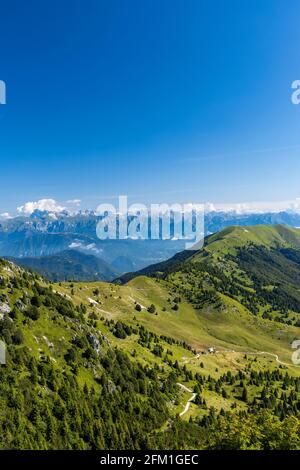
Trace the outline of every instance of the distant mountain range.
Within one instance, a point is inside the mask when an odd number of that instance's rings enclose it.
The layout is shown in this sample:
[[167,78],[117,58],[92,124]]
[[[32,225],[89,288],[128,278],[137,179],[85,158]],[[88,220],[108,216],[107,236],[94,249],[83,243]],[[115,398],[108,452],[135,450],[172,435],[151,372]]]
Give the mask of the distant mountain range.
[[[65,260],[66,269],[57,268],[58,275],[65,279],[71,274],[79,280],[97,280],[100,273],[106,280],[111,280],[112,273],[124,273],[140,270],[152,264],[159,263],[170,258],[185,248],[185,242],[181,240],[99,240],[96,235],[96,227],[100,217],[92,212],[79,213],[72,215],[66,212],[54,213],[36,210],[30,217],[21,216],[1,221],[0,226],[0,257],[26,258],[27,266],[33,267],[47,277],[53,278],[52,267],[56,264],[51,257],[60,253],[60,261]],[[240,214],[236,212],[207,212],[205,216],[205,235],[209,235],[229,226],[242,226],[249,225],[253,226],[261,224],[269,225],[282,224],[294,227],[300,227],[300,214],[294,212],[262,213]],[[74,264],[74,260],[66,259],[66,254],[70,250],[79,252],[87,256],[77,260],[77,272],[72,272],[71,268]],[[100,259],[101,267],[106,266],[106,269],[98,269],[96,261],[91,262],[91,257]],[[93,264],[95,269],[93,278],[91,268]],[[78,268],[78,261],[82,268]],[[34,262],[33,258],[38,258]]]

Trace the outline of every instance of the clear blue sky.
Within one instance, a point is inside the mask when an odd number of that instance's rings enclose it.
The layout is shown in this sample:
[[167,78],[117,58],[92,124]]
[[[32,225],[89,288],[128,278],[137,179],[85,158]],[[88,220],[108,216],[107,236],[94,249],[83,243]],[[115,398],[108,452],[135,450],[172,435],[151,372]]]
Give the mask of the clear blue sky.
[[0,107],[0,150],[1,166],[0,211],[11,211],[24,202],[51,196],[61,202],[73,198],[81,198],[84,206],[93,206],[105,198],[118,194],[129,194],[137,202],[165,201],[222,202],[291,199],[300,196],[300,108],[291,104],[291,81],[300,78],[300,2],[296,0],[205,0],[105,0],[43,0],[9,0],[1,2],[0,57],[0,78],[7,83],[7,104]]

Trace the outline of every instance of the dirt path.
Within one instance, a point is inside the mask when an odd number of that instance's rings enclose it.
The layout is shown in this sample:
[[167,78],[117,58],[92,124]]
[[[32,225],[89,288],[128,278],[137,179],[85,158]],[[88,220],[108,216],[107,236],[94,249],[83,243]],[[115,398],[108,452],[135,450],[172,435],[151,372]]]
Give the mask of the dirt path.
[[[245,351],[225,350],[217,350],[212,354],[241,353],[239,354],[250,355],[268,355],[275,358],[276,362],[283,365],[291,367],[292,366],[300,367],[299,365],[291,363],[287,363],[280,360],[278,355],[277,354],[264,351],[256,351],[258,352],[252,351]],[[201,355],[202,354],[197,354],[196,356],[190,359],[188,359],[183,362],[184,364],[188,364],[192,362],[193,360],[198,359]]]
[[[290,363],[287,363],[280,360],[278,355],[277,354],[264,351],[252,352],[254,351],[242,351],[241,354],[250,355],[268,355],[275,358],[276,362],[277,362],[280,364],[287,366],[294,366],[299,367],[298,365]],[[223,352],[221,351],[217,351],[217,353],[219,352]],[[233,350],[232,352],[234,352]]]
[[299,367],[299,365],[295,364],[287,363],[279,360],[279,359],[278,355],[273,353],[262,351],[258,352],[246,352],[242,354],[246,354],[263,355],[265,354],[274,357],[276,361],[277,362],[283,365],[290,366],[294,366]]
[[[191,403],[195,398],[197,394],[195,393],[190,389],[184,385],[178,382],[177,381],[177,385],[187,392],[191,393],[192,395],[188,400],[183,411],[178,415],[181,417],[187,413],[190,407]],[[289,366],[293,365],[282,361],[281,362],[277,354],[264,351],[254,352],[244,351],[239,353],[242,353],[240,354],[264,355],[268,355],[274,357],[276,361],[277,362],[283,365]],[[193,358],[183,362],[185,363],[185,364],[190,362],[194,359],[198,359],[200,356],[200,354],[198,354]],[[231,350],[232,351],[216,351],[216,353],[221,353],[236,352]]]
[[192,397],[188,400],[184,409],[179,415],[181,417],[189,410],[191,403],[195,398],[197,394],[192,391],[192,390],[188,388],[184,385],[180,383],[177,383],[177,385],[181,387],[184,390],[190,393],[192,393]]

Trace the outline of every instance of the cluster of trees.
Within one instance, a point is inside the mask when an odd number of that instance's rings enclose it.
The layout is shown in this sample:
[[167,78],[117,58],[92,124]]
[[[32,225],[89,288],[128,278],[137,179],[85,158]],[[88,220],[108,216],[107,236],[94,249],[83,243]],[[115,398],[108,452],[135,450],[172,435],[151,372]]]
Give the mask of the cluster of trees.
[[215,392],[224,398],[233,397],[247,404],[247,409],[249,413],[256,413],[260,410],[267,409],[272,411],[272,414],[282,420],[289,416],[300,417],[300,378],[292,376],[277,369],[273,371],[258,371],[251,369],[247,373],[240,371],[234,375],[230,371],[216,379],[209,376],[206,378],[199,374],[195,374],[196,385],[194,390],[197,394],[197,404],[202,405],[206,403],[202,395],[204,389]]
[[[250,243],[246,247],[238,248],[236,256],[225,254],[220,258],[213,258],[209,256],[203,256],[200,261],[193,261],[193,263],[182,263],[177,266],[178,272],[171,271],[164,277],[169,280],[174,290],[182,295],[198,309],[201,309],[207,305],[213,305],[217,308],[221,307],[220,292],[240,302],[251,312],[255,315],[264,310],[264,318],[298,326],[300,321],[296,314],[300,312],[300,295],[298,287],[300,280],[300,251],[290,249],[270,249]],[[288,312],[294,312],[294,317],[291,318]]]
[[8,365],[0,368],[0,400],[2,412],[0,418],[0,449],[137,449],[149,447],[148,438],[152,431],[160,427],[169,417],[167,403],[173,392],[174,383],[171,376],[161,391],[157,378],[157,372],[134,364],[120,350],[110,350],[101,360],[102,372],[94,386],[79,386],[75,373],[57,368],[50,360],[37,361],[26,347],[18,348],[8,346]]
[[231,412],[223,412],[218,414],[212,409],[206,420],[201,423],[191,420],[188,423],[179,419],[174,420],[173,425],[166,432],[160,433],[150,440],[150,444],[153,449],[183,449],[224,450],[300,450],[300,420],[292,416],[281,420],[267,410],[260,411],[256,414],[243,412],[235,414]]
[[[239,450],[246,449],[269,450],[300,450],[300,402],[299,398],[300,386],[300,378],[292,376],[278,369],[271,371],[258,371],[250,369],[246,373],[241,371],[234,375],[229,371],[218,379],[196,373],[193,379],[197,381],[194,390],[197,394],[194,402],[204,411],[202,417],[190,418],[189,423],[176,418],[168,430],[162,433],[158,433],[150,439],[151,448],[168,449],[202,449],[209,450],[234,449]],[[246,407],[238,412],[236,404],[232,404],[230,412],[223,409],[219,411],[212,407],[208,408],[206,400],[203,395],[206,389],[220,394],[223,398],[234,397],[246,403]],[[182,371],[178,366],[177,372],[182,375]]]
[[[240,267],[247,272],[253,284],[256,294],[254,301],[261,305],[269,305],[273,311],[279,311],[283,313],[289,310],[300,313],[300,297],[298,287],[300,280],[300,265],[299,261],[300,257],[298,250],[286,249],[269,249],[251,244],[247,249],[239,249],[237,259]],[[273,289],[265,289],[265,285],[272,285]]]
[[124,339],[128,336],[132,335],[133,331],[132,327],[120,321],[117,321],[113,327],[112,326],[111,330],[115,337],[119,338],[120,339]]

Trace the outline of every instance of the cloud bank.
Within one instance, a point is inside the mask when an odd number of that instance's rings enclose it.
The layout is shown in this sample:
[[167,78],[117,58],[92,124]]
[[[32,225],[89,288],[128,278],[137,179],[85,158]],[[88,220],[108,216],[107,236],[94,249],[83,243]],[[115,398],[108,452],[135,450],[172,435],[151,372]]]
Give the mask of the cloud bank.
[[235,212],[238,214],[261,213],[269,212],[274,213],[284,211],[291,211],[299,213],[300,211],[300,198],[296,198],[295,200],[280,201],[262,202],[258,201],[258,202],[231,203],[211,203],[209,202],[205,204],[205,212]]
[[66,203],[66,204],[78,206],[81,204],[81,199],[69,199],[71,200],[67,200]]
[[[264,201],[250,202],[218,203],[208,202],[204,203],[204,208],[206,213],[213,212],[233,212],[239,214],[264,213],[269,212],[274,213],[284,211],[300,213],[300,198],[297,198],[293,200],[262,202]],[[81,203],[81,199],[70,199],[65,202],[66,207],[52,198],[46,198],[36,201],[30,201],[25,203],[17,208],[18,214],[29,216],[36,210],[47,211],[53,214],[68,210],[69,214],[76,214]],[[7,212],[3,212],[0,216],[2,220],[14,217]],[[194,205],[191,202],[191,207]],[[75,205],[77,209],[74,208]]]
[[33,201],[27,202],[23,205],[17,208],[17,211],[19,214],[28,215],[32,214],[35,210],[54,212],[60,212],[62,211],[66,208],[58,204],[56,200],[50,198],[48,199],[41,199],[37,201]]
[[1,213],[0,216],[0,220],[7,220],[12,218],[12,216],[7,212],[3,212],[5,213]]

